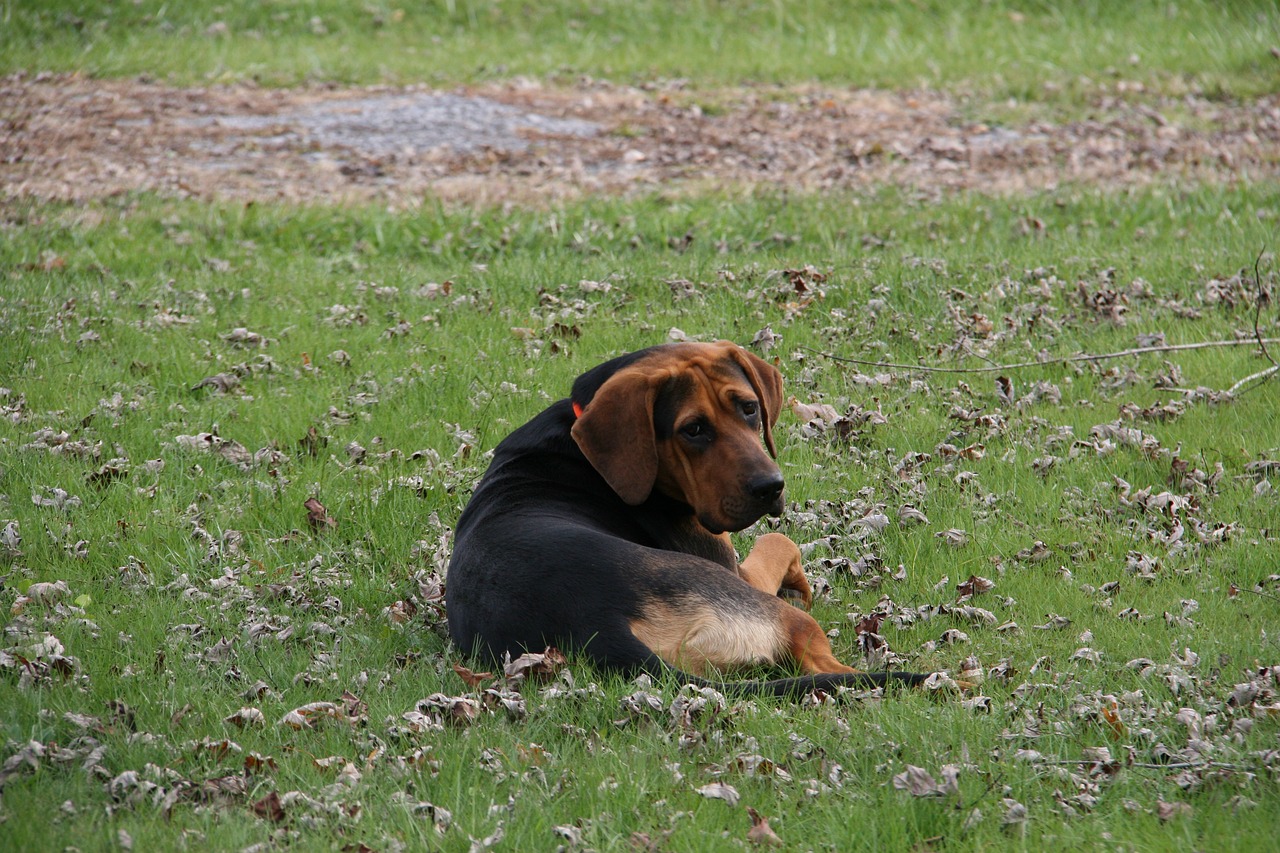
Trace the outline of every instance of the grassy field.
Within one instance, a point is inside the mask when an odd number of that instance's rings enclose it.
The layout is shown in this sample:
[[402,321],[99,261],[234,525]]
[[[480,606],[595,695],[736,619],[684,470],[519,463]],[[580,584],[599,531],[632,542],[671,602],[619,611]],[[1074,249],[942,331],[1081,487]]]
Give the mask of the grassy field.
[[[807,349],[896,362],[979,366],[1133,347],[1139,336],[1164,332],[1170,344],[1229,339],[1252,330],[1254,284],[1248,270],[1280,193],[1206,190],[1115,198],[1085,191],[1035,201],[1045,237],[1019,236],[1030,203],[968,198],[926,208],[890,194],[859,206],[816,200],[597,203],[556,213],[464,214],[211,207],[135,198],[84,209],[12,205],[5,248],[3,490],[20,538],[6,558],[5,738],[56,745],[33,773],[20,770],[3,791],[9,843],[23,849],[114,847],[122,830],[142,849],[201,839],[220,849],[294,839],[308,847],[411,844],[460,849],[504,826],[508,849],[549,849],[573,826],[571,846],[617,847],[638,831],[668,849],[717,849],[746,842],[746,813],[696,790],[725,781],[792,847],[901,850],[943,837],[949,850],[1025,843],[1172,849],[1269,838],[1276,801],[1274,710],[1227,704],[1234,687],[1276,659],[1275,498],[1248,464],[1280,454],[1275,383],[1216,405],[1155,384],[1221,389],[1265,364],[1250,346],[1009,371],[1015,404],[1000,401],[993,375],[934,375],[842,367]],[[526,718],[486,712],[470,726],[411,733],[402,716],[431,693],[467,693],[437,632],[429,578],[441,569],[448,533],[495,442],[603,356],[684,333],[748,341],[765,325],[783,336],[777,354],[797,400],[880,411],[887,423],[857,426],[843,441],[783,415],[783,459],[794,509],[781,528],[802,543],[835,535],[835,551],[815,550],[811,567],[833,586],[815,609],[846,659],[859,660],[851,619],[877,609],[924,615],[881,630],[907,667],[959,669],[970,655],[989,676],[978,703],[913,695],[800,709],[735,701],[682,727],[668,713],[678,685],[658,686],[663,711],[633,717],[619,703],[638,689],[571,662],[574,688],[525,689]],[[347,692],[362,701],[361,725],[330,719],[301,732],[281,722],[289,710]],[[937,772],[960,764],[959,793],[918,800],[890,785],[909,764]],[[1175,517],[1123,497],[1117,482],[1186,500],[1183,541],[1170,542]],[[1099,452],[1091,428],[1120,421],[1159,443]],[[973,602],[998,621],[945,612],[973,574],[996,582]],[[1101,314],[1088,295],[1108,289],[1127,294],[1123,326]],[[819,563],[834,556],[879,558],[861,579]],[[274,792],[292,796],[278,825],[248,808]],[[803,305],[784,271],[808,268],[821,297]],[[316,497],[337,527],[313,531],[303,502]],[[243,452],[190,449],[199,434],[214,433]],[[63,581],[67,590],[22,605],[30,584]],[[1102,771],[1080,762],[1102,746],[1120,763]],[[453,813],[449,828],[438,834],[422,800]],[[877,534],[856,523],[878,510],[895,521]],[[900,528],[900,505],[921,509],[929,522]],[[262,711],[264,725],[225,722],[246,706]],[[1007,799],[1025,805],[1030,820],[1006,825]],[[937,355],[962,340],[987,359]],[[667,241],[690,230],[701,238],[680,254]],[[48,634],[73,662],[34,648]],[[397,624],[397,602],[415,602],[419,616]],[[937,535],[955,527],[970,535],[958,549]],[[668,281],[683,279],[696,294],[676,301]],[[949,415],[958,406],[993,418],[967,422]],[[866,235],[892,235],[886,247],[863,248]],[[49,822],[23,817],[74,804]],[[86,773],[87,743],[106,746]],[[968,642],[939,642],[949,628],[965,632]],[[1039,539],[1049,556],[1018,558]],[[231,794],[201,789],[231,776]],[[1176,414],[1139,412],[1172,400]],[[948,455],[980,443],[982,458]],[[1014,759],[1023,748],[1051,762]]]
[[847,3],[834,0],[743,2],[628,0],[522,3],[505,0],[440,0],[419,4],[330,0],[266,3],[139,0],[127,3],[51,0],[4,4],[0,68],[32,71],[74,67],[96,75],[144,75],[186,83],[251,79],[270,85],[307,81],[455,83],[522,75],[574,78],[585,75],[627,82],[687,78],[699,85],[822,81],[888,88],[949,87],[999,99],[1069,100],[1117,77],[1175,96],[1190,90],[1228,98],[1274,91],[1280,81],[1280,61],[1271,52],[1280,42],[1280,18],[1273,3],[1145,0],[1125,3],[949,2],[934,0]]
[[[0,210],[0,850],[723,850],[775,844],[786,850],[1265,850],[1274,847],[1280,765],[1280,386],[1274,378],[1222,392],[1272,363],[1251,338],[1278,337],[1274,254],[1280,187],[1241,180],[1227,185],[1154,184],[1121,192],[1081,185],[1009,198],[970,193],[929,200],[889,187],[865,194],[599,198],[545,210],[234,205],[125,194],[79,206],[4,197]],[[813,609],[843,660],[868,667],[863,617],[884,614],[879,634],[901,669],[942,670],[980,682],[970,694],[847,696],[797,703],[697,695],[675,683],[634,684],[571,659],[549,682],[473,689],[455,673],[439,595],[452,527],[499,439],[566,391],[576,375],[613,354],[680,337],[750,342],[767,329],[794,403],[776,429],[791,507],[776,526],[804,545],[823,590]],[[1266,4],[1001,4],[859,3],[858,23],[837,23],[827,4],[680,4],[678,20],[653,13],[656,4],[458,3],[411,9],[373,4],[11,4],[3,7],[3,67],[172,78],[461,82],[520,73],[690,80],[693,88],[751,80],[943,87],[993,98],[1081,91],[1079,77],[1113,66],[1167,95],[1188,87],[1237,99],[1277,90],[1276,12]],[[1160,344],[1204,347],[1072,361]]]

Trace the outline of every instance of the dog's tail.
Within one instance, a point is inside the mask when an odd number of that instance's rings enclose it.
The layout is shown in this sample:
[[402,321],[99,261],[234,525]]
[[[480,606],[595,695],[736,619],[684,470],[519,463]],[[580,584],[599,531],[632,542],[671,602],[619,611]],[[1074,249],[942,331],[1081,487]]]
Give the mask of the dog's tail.
[[712,688],[723,693],[747,696],[772,696],[789,699],[799,699],[816,691],[834,692],[839,687],[860,689],[883,688],[895,685],[906,687],[918,687],[929,678],[928,674],[897,671],[817,674],[770,680],[722,682],[701,678],[674,668],[654,654],[640,668],[654,678],[674,677],[680,681],[700,687]]

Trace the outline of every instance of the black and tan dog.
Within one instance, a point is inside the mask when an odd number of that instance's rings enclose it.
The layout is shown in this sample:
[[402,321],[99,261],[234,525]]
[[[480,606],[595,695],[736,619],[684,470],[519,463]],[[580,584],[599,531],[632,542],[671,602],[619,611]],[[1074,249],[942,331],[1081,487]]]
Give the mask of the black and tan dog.
[[892,680],[916,685],[925,676],[908,673],[862,673],[838,661],[816,619],[778,596],[785,588],[809,604],[812,598],[797,545],[779,532],[760,536],[747,558],[739,563],[728,534],[783,510],[784,481],[776,464],[772,429],[782,404],[782,379],[777,369],[733,343],[662,345],[616,358],[577,378],[570,399],[559,400],[497,445],[492,463],[460,519],[445,586],[450,636],[462,650],[491,660],[554,646],[579,650],[603,667],[655,675],[673,668],[695,683],[714,684],[697,677],[751,664],[792,662],[804,676],[714,686],[790,696],[820,687],[880,685]]

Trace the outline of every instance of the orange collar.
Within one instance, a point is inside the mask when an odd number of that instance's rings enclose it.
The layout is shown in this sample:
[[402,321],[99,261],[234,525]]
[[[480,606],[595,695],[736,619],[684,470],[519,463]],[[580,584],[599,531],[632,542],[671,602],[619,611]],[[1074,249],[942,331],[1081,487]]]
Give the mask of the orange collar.
[[575,418],[580,418],[583,413],[583,407],[578,402],[574,401],[572,403],[572,407]]

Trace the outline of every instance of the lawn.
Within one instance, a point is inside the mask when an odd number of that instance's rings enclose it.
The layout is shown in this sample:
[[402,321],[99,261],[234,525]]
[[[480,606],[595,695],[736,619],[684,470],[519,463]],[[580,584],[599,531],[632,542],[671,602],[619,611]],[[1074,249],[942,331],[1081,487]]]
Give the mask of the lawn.
[[[775,845],[796,850],[1268,849],[1274,845],[1280,766],[1280,384],[1265,372],[1280,352],[1275,251],[1280,182],[1256,173],[1200,183],[1168,176],[1124,188],[1070,184],[1020,195],[882,187],[826,193],[663,192],[524,206],[282,204],[121,192],[79,203],[4,194],[0,215],[0,849],[722,850]],[[549,675],[469,680],[445,639],[442,585],[453,525],[500,438],[566,392],[575,376],[616,353],[682,338],[737,340],[778,364],[790,402],[776,429],[789,511],[735,538],[741,553],[759,531],[778,528],[804,546],[819,619],[848,663],[948,673],[978,683],[970,690],[748,700],[598,672],[572,655]],[[6,9],[6,68],[214,80],[465,83],[514,75],[597,75],[637,82],[683,76],[693,92],[746,82],[939,87],[989,106],[1052,89],[1070,111],[1090,109],[1084,69],[1127,63],[1159,99],[1189,90],[1274,109],[1277,14],[1265,4],[1102,5],[866,3],[861,27],[833,23],[827,4],[678,4],[689,32],[643,5],[452,3],[405,9],[374,4],[58,4]],[[848,66],[823,57],[822,44],[850,50],[866,42]],[[1097,36],[1053,52],[1053,30]]]

